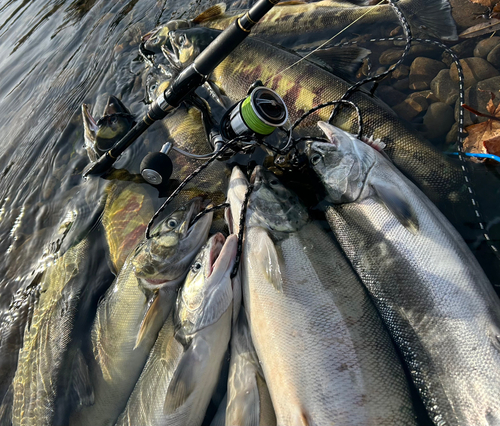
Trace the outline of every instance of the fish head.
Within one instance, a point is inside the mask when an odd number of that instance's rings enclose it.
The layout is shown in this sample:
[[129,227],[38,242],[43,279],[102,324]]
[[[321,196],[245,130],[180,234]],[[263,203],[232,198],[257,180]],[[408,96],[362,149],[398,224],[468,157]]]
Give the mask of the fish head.
[[114,96],[110,96],[104,109],[102,117],[96,121],[90,112],[89,107],[85,104],[82,105],[82,113],[84,125],[84,132],[85,144],[90,157],[97,157],[90,160],[94,161],[112,147],[117,142],[131,129],[135,122],[133,116],[121,101]]
[[211,237],[198,254],[191,266],[178,296],[176,308],[176,323],[179,334],[186,339],[198,331],[216,322],[224,314],[231,304],[233,297],[231,281],[231,274],[235,261],[237,249],[237,235],[231,234],[226,240],[220,232]]
[[177,76],[178,72],[170,66],[161,64],[156,67],[152,67],[149,71],[146,78],[146,95],[145,100],[147,104],[154,102],[160,94],[164,93],[165,90],[167,90],[173,80]]
[[273,231],[284,232],[294,232],[301,228],[308,220],[308,214],[306,208],[299,200],[296,194],[285,187],[273,173],[260,166],[256,166],[252,174],[250,181],[253,186],[253,190],[249,200],[249,207],[251,211],[249,215],[249,226],[263,226]]
[[330,200],[334,203],[342,203],[355,201],[362,192],[369,171],[375,162],[376,156],[375,150],[367,145],[351,134],[325,122],[318,122],[319,126],[323,131],[329,142],[309,141],[306,150],[310,165],[323,183],[328,193]]
[[213,213],[207,213],[193,224],[193,220],[202,209],[203,205],[201,198],[195,198],[186,205],[177,209],[155,227],[151,233],[151,237],[138,246],[132,260],[132,266],[136,275],[140,280],[143,287],[152,290],[167,286],[176,286],[183,280],[189,266],[201,247],[206,241],[211,224]]
[[188,28],[192,25],[189,21],[185,20],[172,20],[165,25],[161,27],[155,29],[143,35],[141,39],[144,44],[144,48],[156,54],[161,53],[161,47],[170,43],[169,33],[178,29]]
[[213,30],[206,28],[194,27],[196,28],[182,29],[169,32],[170,46],[165,45],[162,49],[164,54],[174,67],[180,68],[184,68],[192,63],[201,52],[219,35],[220,31]]

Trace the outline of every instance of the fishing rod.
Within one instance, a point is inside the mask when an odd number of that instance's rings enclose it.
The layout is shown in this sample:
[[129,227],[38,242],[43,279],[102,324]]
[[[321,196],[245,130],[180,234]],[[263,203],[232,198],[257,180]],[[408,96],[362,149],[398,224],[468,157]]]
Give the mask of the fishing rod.
[[88,165],[82,173],[84,177],[91,175],[99,175],[109,170],[119,156],[155,122],[164,118],[179,106],[184,99],[192,93],[207,80],[208,76],[250,33],[254,25],[270,10],[277,4],[279,0],[259,0],[245,15],[238,19],[218,36],[196,59],[192,64],[182,71],[174,81],[153,103],[144,117],[119,141],[96,161]]

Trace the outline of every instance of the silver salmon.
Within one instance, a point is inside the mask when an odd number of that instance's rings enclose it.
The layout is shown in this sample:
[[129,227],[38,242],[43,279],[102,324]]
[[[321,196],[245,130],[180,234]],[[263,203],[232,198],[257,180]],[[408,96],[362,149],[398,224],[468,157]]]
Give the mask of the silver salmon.
[[319,123],[331,143],[311,142],[309,148],[309,161],[325,186],[332,205],[327,212],[328,221],[343,249],[374,300],[392,336],[402,353],[430,416],[436,425],[466,425],[489,426],[500,423],[500,303],[491,285],[474,257],[458,233],[438,210],[393,164],[377,151],[348,133],[325,123]]

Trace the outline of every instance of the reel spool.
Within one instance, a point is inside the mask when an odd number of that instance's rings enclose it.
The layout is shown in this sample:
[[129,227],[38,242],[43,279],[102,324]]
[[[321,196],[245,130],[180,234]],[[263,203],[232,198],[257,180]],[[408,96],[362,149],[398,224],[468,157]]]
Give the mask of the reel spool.
[[222,135],[225,139],[230,140],[238,136],[249,135],[254,135],[259,138],[267,136],[274,132],[275,129],[284,125],[288,119],[288,111],[286,106],[281,97],[274,90],[261,86],[253,89],[249,95],[230,109],[222,118],[220,127]]
[[[173,164],[167,153],[172,149],[181,154],[191,158],[202,160],[210,158],[219,151],[225,142],[241,136],[248,136],[257,140],[265,137],[273,133],[275,129],[284,125],[288,120],[288,111],[285,104],[279,95],[272,90],[262,86],[260,82],[256,82],[250,90],[250,94],[227,111],[222,118],[220,126],[214,125],[209,134],[209,141],[214,151],[209,154],[198,155],[193,153],[186,152],[174,146],[168,141],[159,152],[153,152],[145,156],[140,165],[140,171],[145,181],[154,186],[163,186],[168,182],[173,170]],[[257,141],[242,142],[241,150],[247,152],[255,147]],[[232,149],[228,149],[217,158],[224,161],[236,153]]]

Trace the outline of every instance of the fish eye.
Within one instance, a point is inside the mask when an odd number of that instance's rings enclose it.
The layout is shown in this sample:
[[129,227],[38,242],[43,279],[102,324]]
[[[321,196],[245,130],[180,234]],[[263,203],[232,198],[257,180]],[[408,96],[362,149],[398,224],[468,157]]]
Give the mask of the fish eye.
[[319,163],[321,159],[322,158],[320,154],[315,154],[311,157],[310,161],[313,166]]
[[196,261],[192,266],[191,270],[192,270],[193,273],[195,273],[199,271],[202,267],[202,265],[200,261]]
[[279,182],[276,180],[274,179],[269,182],[271,185],[277,185]]
[[177,220],[172,218],[167,221],[167,224],[168,228],[172,229],[176,228],[178,224]]
[[154,84],[150,86],[150,90],[154,92],[157,88],[157,84]]
[[154,36],[156,37],[153,37],[150,41],[154,43],[160,42],[159,41],[159,40],[158,36]]
[[184,45],[186,41],[186,36],[184,34],[180,34],[178,38],[178,42],[180,45]]

